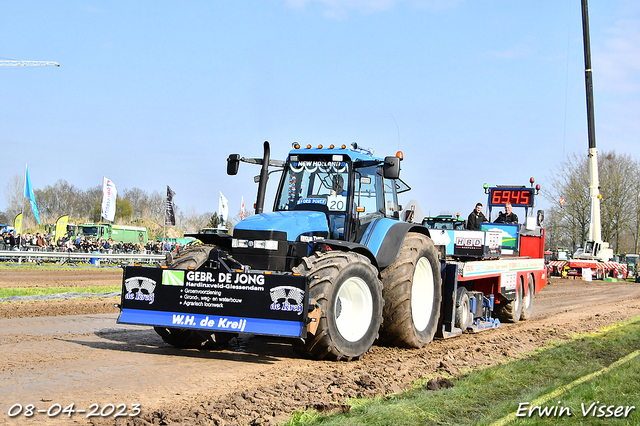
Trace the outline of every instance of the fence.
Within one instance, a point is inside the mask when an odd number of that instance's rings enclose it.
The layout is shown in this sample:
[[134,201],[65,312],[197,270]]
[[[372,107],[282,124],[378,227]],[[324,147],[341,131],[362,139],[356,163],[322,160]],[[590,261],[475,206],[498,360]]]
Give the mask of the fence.
[[120,254],[67,252],[29,251],[14,251],[0,250],[0,262],[32,263],[38,264],[49,263],[70,264],[85,263],[98,266],[102,263],[118,265],[138,263],[143,264],[155,264],[165,260],[166,255],[162,254],[156,254],[124,253]]

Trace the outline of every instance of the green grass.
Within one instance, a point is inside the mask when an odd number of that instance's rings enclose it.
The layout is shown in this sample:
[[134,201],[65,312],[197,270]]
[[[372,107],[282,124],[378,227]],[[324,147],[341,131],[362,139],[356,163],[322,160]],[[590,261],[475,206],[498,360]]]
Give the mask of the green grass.
[[67,293],[71,292],[76,293],[103,293],[115,291],[120,291],[122,287],[118,285],[116,286],[100,286],[78,287],[40,287],[18,288],[10,288],[0,289],[0,298],[16,296],[23,296],[46,295],[52,294]]
[[[369,425],[373,426],[434,425],[547,425],[558,424],[581,425],[640,425],[640,316],[629,321],[612,326],[595,333],[575,336],[570,342],[555,343],[504,364],[472,372],[465,376],[453,379],[454,387],[437,391],[427,391],[425,382],[419,383],[408,392],[374,400],[348,400],[352,407],[347,414],[323,415],[310,411],[296,413],[288,424],[292,426],[313,425]],[[585,412],[594,401],[598,406],[637,406],[626,417],[614,418],[594,417],[590,411],[585,417],[581,404],[585,404]],[[539,416],[538,409],[529,418],[528,409],[532,406],[537,406],[550,411],[552,415]],[[519,411],[519,404],[529,402],[529,406],[522,406]],[[557,415],[564,406],[562,417]],[[516,416],[518,412],[526,416]]]

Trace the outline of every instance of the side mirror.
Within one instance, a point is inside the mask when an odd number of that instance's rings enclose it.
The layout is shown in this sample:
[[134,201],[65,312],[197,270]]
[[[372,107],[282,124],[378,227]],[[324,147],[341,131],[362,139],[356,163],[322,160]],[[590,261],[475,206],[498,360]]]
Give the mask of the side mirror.
[[227,174],[230,175],[236,175],[238,172],[240,161],[240,155],[238,154],[230,154],[228,158],[227,159]]
[[399,157],[391,156],[387,156],[384,163],[383,168],[383,177],[386,179],[398,179],[400,175],[400,163],[401,159]]
[[537,213],[537,225],[541,227],[544,220],[544,210],[538,210]]

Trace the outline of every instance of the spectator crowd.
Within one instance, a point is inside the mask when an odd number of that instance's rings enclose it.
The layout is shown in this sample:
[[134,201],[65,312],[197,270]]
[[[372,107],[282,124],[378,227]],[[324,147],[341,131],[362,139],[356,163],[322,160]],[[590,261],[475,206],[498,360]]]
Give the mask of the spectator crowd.
[[118,242],[109,239],[100,238],[64,235],[55,242],[53,236],[42,233],[34,233],[18,234],[13,230],[3,230],[2,237],[0,243],[0,250],[39,251],[92,253],[121,254],[159,254],[167,252],[179,252],[183,247],[179,244],[174,242],[149,240],[146,244],[142,243]]

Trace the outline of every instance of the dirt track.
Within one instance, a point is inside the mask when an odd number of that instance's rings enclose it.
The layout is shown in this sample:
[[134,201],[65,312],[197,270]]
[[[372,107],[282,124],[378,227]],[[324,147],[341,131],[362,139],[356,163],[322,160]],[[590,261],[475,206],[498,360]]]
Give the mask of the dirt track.
[[[308,361],[297,357],[286,342],[254,336],[244,336],[222,351],[177,350],[165,344],[151,328],[117,325],[116,299],[5,303],[0,304],[0,408],[0,424],[172,424],[255,424],[270,425],[287,419],[294,410],[315,407],[322,410],[339,409],[345,398],[353,396],[376,396],[400,391],[419,378],[434,374],[459,374],[473,367],[498,363],[545,344],[550,340],[566,339],[569,333],[594,330],[608,324],[640,314],[640,286],[636,284],[554,280],[535,298],[535,313],[531,320],[475,335],[436,341],[419,351],[375,346],[361,361],[346,363]],[[51,271],[25,270],[18,274],[0,270],[0,286],[71,286],[80,279],[83,286],[98,281],[105,285],[120,282],[120,270]],[[76,409],[89,409],[91,404],[127,404],[127,414],[133,403],[141,404],[141,415],[129,418],[98,417],[87,419],[85,414],[54,418],[39,412],[27,420],[22,414],[10,419],[7,412],[16,403],[46,410],[60,403],[63,408],[74,402]]]

